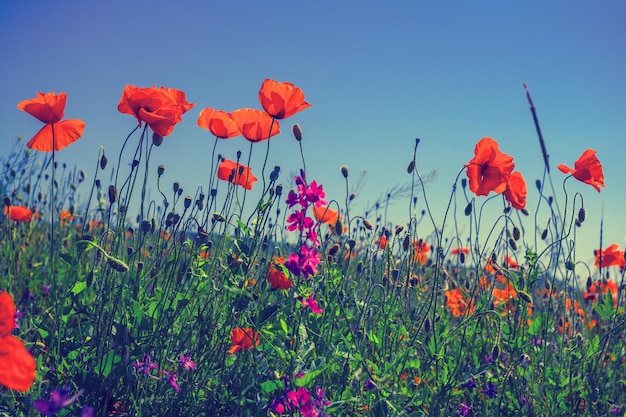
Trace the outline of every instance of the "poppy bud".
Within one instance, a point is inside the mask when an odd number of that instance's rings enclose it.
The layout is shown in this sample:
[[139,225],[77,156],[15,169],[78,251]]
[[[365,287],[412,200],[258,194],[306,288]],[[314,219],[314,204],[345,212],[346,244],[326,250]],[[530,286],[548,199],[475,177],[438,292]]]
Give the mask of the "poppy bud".
[[535,182],[536,186],[539,191],[541,191],[541,187],[542,185],[541,180],[537,179]]
[[396,226],[395,231],[395,235],[397,235],[401,233],[401,231],[405,228],[401,225],[397,225],[399,226]]
[[461,252],[459,256],[459,260],[462,265],[465,261],[465,253],[463,252]]
[[516,243],[514,239],[509,239],[509,241],[508,241],[510,246],[513,250],[517,250],[517,248],[518,248]]
[[404,239],[403,242],[403,247],[404,251],[407,251],[409,247],[410,241],[410,236],[407,234]]
[[341,220],[339,218],[334,225],[334,230],[337,235],[341,235],[343,231],[343,224]]
[[586,217],[586,212],[584,208],[582,206],[579,210],[578,215],[578,221],[581,223],[583,223]]
[[519,228],[516,225],[513,229],[512,233],[513,237],[514,240],[517,241],[519,240],[521,236],[521,232]]
[[139,160],[135,159],[134,159],[131,164],[131,168],[134,168],[138,166],[139,164]]
[[292,132],[295,138],[298,142],[301,142],[302,140],[302,130],[299,124],[298,125],[297,123],[292,126]]
[[469,202],[465,208],[464,213],[467,217],[468,216],[472,213],[472,209],[473,207],[472,202]]
[[108,160],[105,154],[103,153],[100,159],[100,167],[103,171],[106,168]]
[[86,171],[83,169],[82,168],[79,172],[79,177],[78,179],[79,183],[84,181],[86,177]]
[[213,188],[210,193],[211,197],[216,197],[217,193],[217,189]]
[[545,228],[541,234],[541,240],[545,240],[547,236],[548,232],[548,231],[547,227],[546,230]]
[[330,248],[329,253],[330,256],[334,256],[338,251],[339,249],[340,248],[338,244],[335,244]]
[[130,247],[127,247],[127,253],[130,258],[132,256],[134,252],[134,248],[132,246],[128,246]]
[[116,202],[116,189],[114,185],[110,185],[108,189],[108,195],[110,204],[112,204]]
[[529,216],[529,213],[527,209],[525,208],[521,208],[523,209],[519,210],[523,215],[528,216]]
[[100,179],[96,179],[95,182],[96,187],[99,189],[101,188],[101,183]]
[[497,344],[493,346],[492,352],[492,356],[495,360],[496,359],[499,357],[500,350],[499,345],[498,346]]
[[364,219],[363,222],[364,227],[368,230],[372,230],[373,229],[373,225],[366,219]]
[[269,177],[271,182],[275,182],[278,178],[279,174],[279,169],[274,169],[270,174],[270,176]]
[[407,173],[411,174],[413,171],[415,167],[415,163],[413,159],[409,164],[407,168]]
[[225,217],[220,213],[218,212],[214,212],[213,215],[213,220],[218,222],[222,222],[225,221]]
[[187,209],[191,206],[192,198],[191,196],[186,196],[184,199],[184,208]]
[[165,167],[164,165],[159,165],[157,169],[157,173],[159,177],[164,173]]
[[356,198],[356,194],[355,193],[351,193],[349,196],[348,202],[349,201],[351,201],[355,199]]
[[122,261],[116,258],[111,257],[107,259],[107,263],[111,268],[119,272],[126,273],[129,269],[129,267]]
[[140,224],[140,229],[144,234],[148,233],[151,229],[151,225],[149,221],[145,220],[142,220]]
[[341,173],[344,178],[348,178],[349,174],[349,169],[347,165],[342,165],[340,168]]
[[590,276],[588,276],[586,283],[586,287],[588,291],[591,288],[592,284],[592,280]]
[[11,200],[9,196],[5,196],[3,199],[3,201],[6,206],[10,206],[11,204]]
[[277,197],[280,197],[282,195],[283,187],[282,185],[278,184],[275,188],[275,192]]
[[177,193],[180,187],[180,184],[178,182],[174,182],[173,185],[173,192],[176,193]]
[[467,179],[465,178],[464,177],[461,181],[461,185],[463,189],[465,189],[467,185]]
[[565,268],[568,270],[574,270],[575,266],[573,262],[568,260],[568,261],[565,262]]
[[520,299],[528,304],[532,304],[532,298],[529,293],[520,290],[516,293],[518,293]]
[[163,141],[163,136],[158,135],[155,133],[153,133],[152,139],[154,146],[158,146],[157,147],[161,145]]

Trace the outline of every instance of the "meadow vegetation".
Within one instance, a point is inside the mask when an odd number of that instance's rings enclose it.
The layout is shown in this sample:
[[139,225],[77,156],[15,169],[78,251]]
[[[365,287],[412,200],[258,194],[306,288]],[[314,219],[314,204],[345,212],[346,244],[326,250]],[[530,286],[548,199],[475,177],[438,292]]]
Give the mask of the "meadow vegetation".
[[[137,128],[128,135],[112,164],[103,148],[94,156],[95,177],[89,180],[82,169],[57,163],[55,154],[81,137],[85,123],[76,119],[63,120],[66,94],[40,94],[17,105],[45,125],[26,145],[20,140],[2,160],[0,193],[4,198],[0,226],[0,415],[15,416],[360,416],[519,416],[624,415],[626,410],[625,285],[626,261],[623,248],[602,243],[601,231],[586,224],[583,195],[568,191],[568,181],[582,181],[599,191],[604,185],[603,169],[594,149],[581,150],[581,158],[550,170],[545,143],[536,124],[545,168],[530,188],[512,159],[492,137],[479,140],[458,173],[441,223],[435,221],[417,162],[419,139],[415,140],[412,160],[405,160],[410,196],[398,198],[407,208],[407,218],[388,224],[383,214],[391,194],[364,213],[357,210],[348,166],[337,168],[337,180],[345,182],[346,194],[331,200],[320,183],[307,176],[303,129],[297,124],[290,127],[294,148],[303,157],[297,166],[249,169],[251,151],[269,153],[272,139],[286,119],[310,106],[297,86],[266,79],[259,92],[260,109],[200,110],[197,125],[215,135],[208,184],[190,192],[178,183],[162,183],[165,166],[155,164],[154,148],[172,146],[167,137],[193,106],[182,91],[166,88],[125,86],[117,110],[137,118]],[[581,236],[599,241],[593,266],[577,260],[576,245]],[[249,150],[226,158],[218,153],[220,140],[249,142]],[[532,209],[525,204],[528,191],[538,194],[538,204]],[[556,200],[553,181],[562,185],[565,200]],[[500,214],[494,218],[485,216],[486,207],[496,207]],[[158,199],[148,199],[149,189],[158,191]],[[287,168],[298,170],[293,178],[284,175]],[[120,173],[119,166],[130,165],[130,173]],[[528,94],[533,117],[537,114]]]

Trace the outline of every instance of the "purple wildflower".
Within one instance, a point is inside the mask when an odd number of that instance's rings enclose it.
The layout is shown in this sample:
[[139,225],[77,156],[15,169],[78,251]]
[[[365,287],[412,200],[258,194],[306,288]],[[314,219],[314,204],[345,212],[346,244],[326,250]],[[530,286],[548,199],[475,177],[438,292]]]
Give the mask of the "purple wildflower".
[[472,389],[476,387],[475,379],[471,378],[462,384],[462,388],[468,389]]
[[50,400],[39,399],[34,402],[34,408],[42,414],[48,416],[52,416],[56,414],[64,408],[70,405],[83,393],[83,389],[79,390],[76,394],[69,398],[69,387],[63,387],[58,390],[53,390],[50,394]]
[[457,415],[460,416],[468,416],[472,410],[472,406],[471,403],[469,404],[462,402],[457,412]]
[[162,371],[166,376],[166,378],[168,382],[177,393],[181,393],[181,389],[177,381],[177,374],[174,372],[170,373],[166,371]]
[[192,353],[188,352],[186,354],[182,355],[180,355],[178,361],[178,365],[182,367],[185,371],[190,371],[195,369],[196,367],[196,363],[191,360],[191,354]]
[[155,363],[153,362],[149,353],[145,353],[144,361],[138,361],[132,365],[136,372],[146,374],[144,375],[149,375],[153,369],[157,369],[160,367]]
[[493,398],[498,394],[496,388],[495,384],[491,382],[490,381],[487,385],[487,388],[481,390],[482,393],[487,395],[489,398]]
[[86,406],[82,409],[80,417],[93,417],[94,413],[94,407],[90,406]]

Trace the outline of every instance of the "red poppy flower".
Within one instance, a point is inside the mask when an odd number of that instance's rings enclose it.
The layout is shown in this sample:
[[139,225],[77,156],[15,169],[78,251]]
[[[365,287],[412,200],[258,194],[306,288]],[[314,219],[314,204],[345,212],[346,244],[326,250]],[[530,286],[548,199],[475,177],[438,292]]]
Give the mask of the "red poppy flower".
[[[626,260],[624,256],[625,251],[618,251],[618,244],[613,244],[601,251],[595,250],[595,266],[598,268],[602,267],[603,268],[613,266],[617,266],[621,269],[626,269]],[[599,262],[601,257],[601,263]]]
[[238,327],[231,330],[231,341],[233,345],[232,345],[227,353],[232,354],[245,350],[252,349],[260,343],[260,339],[258,333],[254,329],[250,328],[242,328]]
[[318,206],[313,205],[311,209],[312,209],[312,213],[314,218],[320,223],[326,223],[334,226],[339,218],[339,212],[328,207],[322,206]]
[[67,97],[66,93],[61,93],[57,95],[53,92],[45,94],[38,92],[37,97],[19,102],[17,108],[30,114],[46,124],[27,144],[27,147],[34,150],[46,152],[59,151],[80,138],[84,131],[85,124],[82,120],[74,119],[61,121],[64,115],[64,111]]
[[274,257],[273,262],[270,263],[266,277],[273,289],[290,289],[293,285],[292,281],[287,277],[286,270],[284,267],[284,263],[285,259],[282,257]]
[[575,163],[573,169],[563,164],[558,165],[558,169],[562,172],[566,174],[570,173],[578,180],[593,186],[600,193],[600,187],[605,187],[604,182],[604,177],[602,165],[596,156],[597,151],[588,148],[579,158]]
[[383,250],[387,247],[388,240],[386,236],[384,234],[375,240],[375,242],[379,247],[382,251]]
[[235,110],[230,114],[245,139],[251,142],[258,142],[266,140],[280,133],[280,126],[278,121],[274,120],[266,113],[260,110],[248,108]]
[[461,315],[472,314],[475,309],[474,303],[469,300],[465,295],[459,288],[449,290],[445,291],[446,306],[454,317],[460,317]]
[[462,254],[466,255],[469,254],[470,250],[469,248],[454,248],[451,250],[451,254],[460,256]]
[[311,106],[312,105],[304,101],[304,94],[302,90],[289,82],[282,82],[266,79],[263,83],[259,93],[259,100],[262,106],[269,115],[277,119],[283,119],[288,117]]
[[7,214],[11,220],[15,221],[24,222],[29,222],[32,220],[33,214],[32,210],[27,207],[21,206],[5,206],[4,209],[5,214]]
[[182,120],[182,115],[195,105],[186,101],[186,97],[184,92],[171,88],[162,87],[157,90],[156,86],[145,88],[141,88],[131,85],[127,85],[124,89],[118,108],[121,113],[130,114],[134,116],[138,121],[140,127],[143,121],[150,126],[154,133],[160,136],[166,136],[172,133],[174,126]]
[[479,196],[487,196],[492,190],[496,193],[501,193],[506,190],[507,181],[514,167],[513,158],[499,150],[497,142],[491,138],[483,138],[475,145],[475,157],[466,164],[466,171],[469,182],[469,187],[472,192]]
[[0,292],[0,384],[8,388],[23,392],[28,391],[34,382],[36,365],[33,357],[25,348],[24,343],[16,337],[11,335],[15,322],[14,320],[16,308],[11,295],[5,292]]
[[427,261],[427,253],[430,252],[430,247],[426,242],[421,239],[413,242],[415,253],[414,251],[413,260],[415,262],[419,262],[423,266]]
[[239,185],[251,191],[254,182],[259,180],[252,174],[252,170],[246,166],[230,160],[224,160],[219,165],[217,175],[219,179],[230,182],[234,184]]
[[229,113],[221,110],[217,110],[210,108],[205,108],[201,110],[197,123],[199,127],[209,130],[215,136],[222,139],[227,139],[241,135],[242,134]]
[[506,200],[510,203],[512,207],[518,210],[522,210],[525,206],[526,202],[527,190],[526,183],[521,173],[516,171],[509,176],[504,194]]

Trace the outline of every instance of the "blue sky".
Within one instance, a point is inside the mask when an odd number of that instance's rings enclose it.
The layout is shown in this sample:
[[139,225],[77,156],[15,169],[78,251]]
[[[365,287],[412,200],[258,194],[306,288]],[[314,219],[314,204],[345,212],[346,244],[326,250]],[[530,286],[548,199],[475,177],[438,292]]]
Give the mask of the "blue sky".
[[[26,2],[3,2],[0,15],[0,134],[7,150],[18,135],[28,139],[41,127],[39,121],[16,109],[16,104],[40,91],[68,92],[66,118],[81,118],[87,123],[84,137],[57,155],[60,161],[79,165],[92,174],[100,145],[114,161],[124,138],[135,127],[135,119],[116,110],[124,85],[173,87],[186,91],[188,100],[196,104],[152,157],[153,166],[166,165],[165,182],[179,181],[189,193],[208,182],[211,149],[215,138],[195,125],[199,111],[206,106],[229,111],[243,107],[260,108],[256,94],[265,78],[292,82],[302,88],[312,107],[282,122],[282,134],[271,139],[269,166],[281,165],[284,183],[288,183],[287,173],[300,167],[290,125],[297,122],[302,126],[309,178],[323,183],[330,198],[345,199],[339,165],[348,164],[355,179],[362,170],[368,175],[356,201],[357,212],[394,186],[411,180],[406,171],[416,137],[421,138],[417,159],[420,172],[438,171],[437,179],[426,190],[439,222],[455,176],[473,155],[474,143],[487,135],[499,141],[501,149],[512,156],[529,184],[529,209],[536,205],[535,179],[542,177],[541,153],[521,82],[527,82],[535,102],[551,160],[554,181],[559,191],[564,176],[555,169],[560,162],[571,166],[586,148],[596,149],[604,167],[606,187],[600,194],[587,185],[568,180],[568,191],[582,193],[589,218],[578,236],[586,254],[597,245],[601,211],[603,207],[606,245],[614,242],[623,247],[626,226],[624,182],[626,178],[626,106],[625,3],[621,1],[490,1],[339,2],[249,1],[114,1],[100,2],[35,0]],[[220,142],[217,151],[232,159],[239,148],[247,155],[249,145],[241,137]],[[391,212],[400,224],[408,221],[408,199],[397,200]],[[261,170],[265,144],[254,147],[251,165],[255,173]]]

